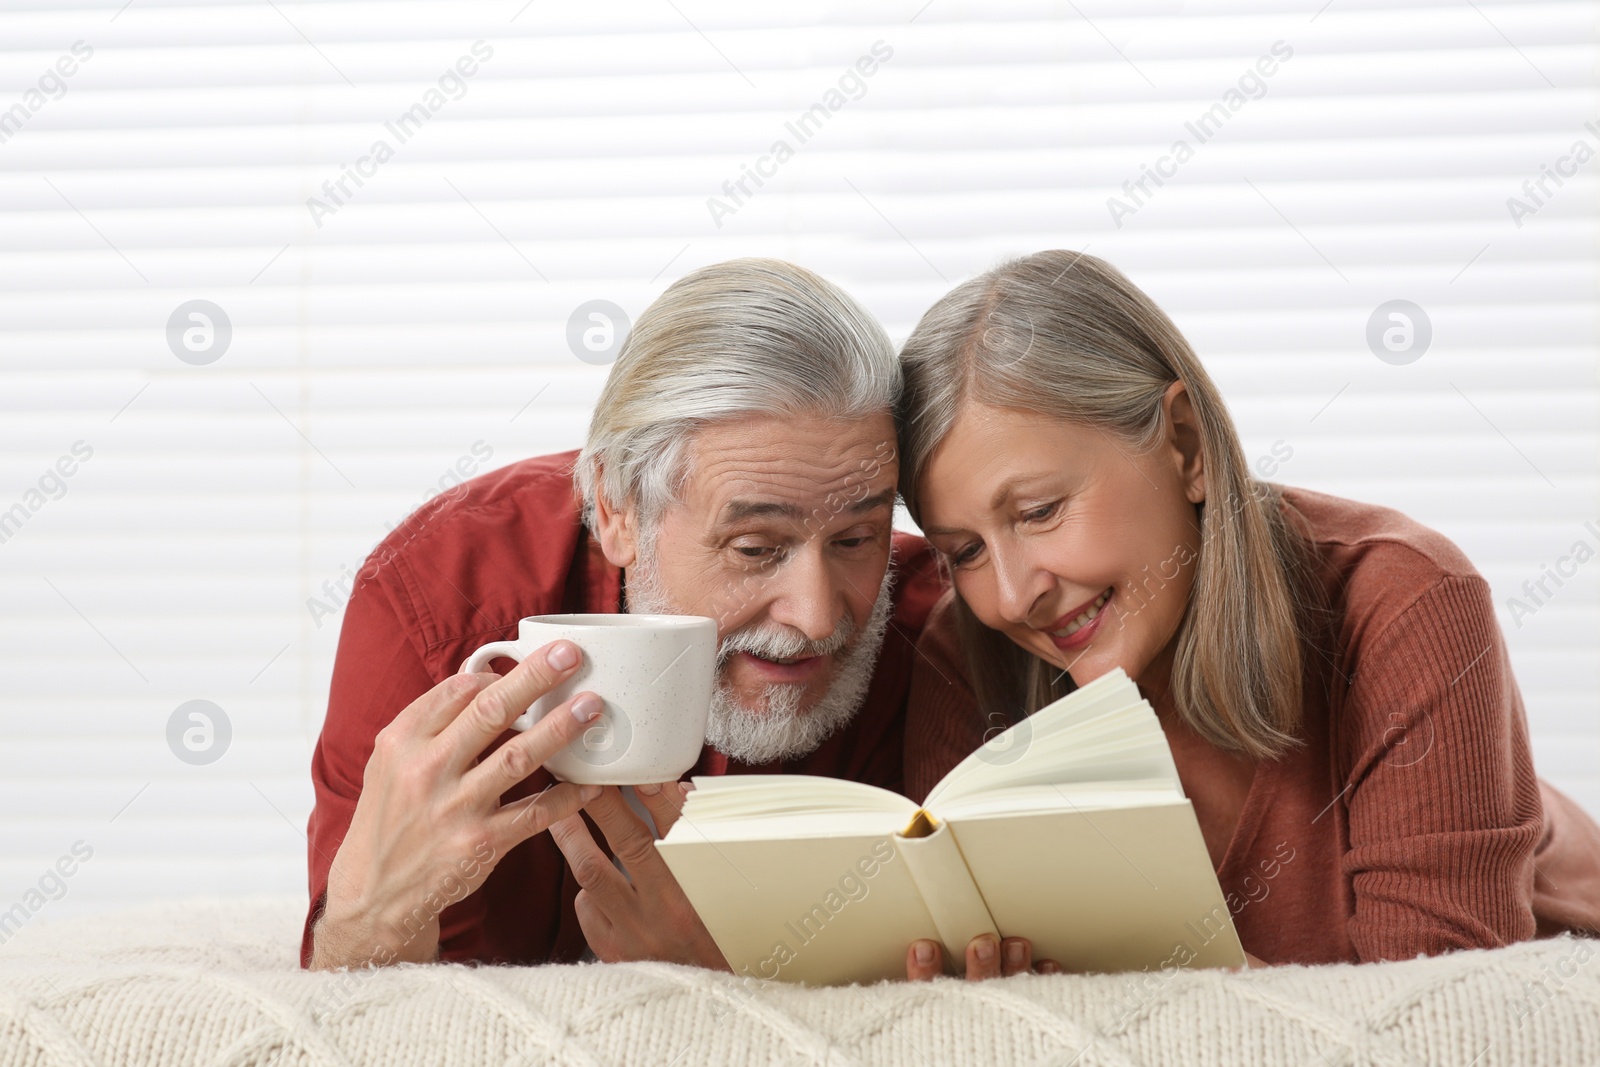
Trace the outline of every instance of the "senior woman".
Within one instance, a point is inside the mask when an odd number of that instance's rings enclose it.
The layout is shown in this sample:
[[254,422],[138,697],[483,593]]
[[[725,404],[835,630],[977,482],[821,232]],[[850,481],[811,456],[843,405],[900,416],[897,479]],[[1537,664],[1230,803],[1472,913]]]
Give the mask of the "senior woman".
[[[901,413],[901,493],[954,579],[922,635],[906,747],[908,793],[919,798],[951,767],[1005,725],[1119,666],[1156,709],[1251,965],[1397,959],[1467,947],[1491,947],[1571,929],[1600,932],[1600,827],[1568,798],[1534,775],[1525,713],[1486,582],[1449,539],[1395,510],[1253,478],[1219,392],[1179,331],[1147,295],[1100,258],[1050,250],[1010,262],[955,288],[925,314],[901,353],[907,382]],[[1004,974],[1030,967],[1025,940],[1007,939]],[[911,976],[932,975],[912,951]]]

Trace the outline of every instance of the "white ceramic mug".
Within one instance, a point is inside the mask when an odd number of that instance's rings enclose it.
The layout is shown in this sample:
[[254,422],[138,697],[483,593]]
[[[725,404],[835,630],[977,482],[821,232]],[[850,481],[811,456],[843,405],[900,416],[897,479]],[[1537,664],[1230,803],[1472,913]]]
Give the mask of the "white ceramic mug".
[[586,784],[619,785],[674,781],[696,764],[702,749],[713,690],[718,643],[715,619],[698,616],[620,614],[562,614],[520,619],[518,640],[490,643],[474,651],[462,666],[461,674],[487,670],[491,659],[502,656],[519,661],[553,641],[566,638],[583,651],[582,663],[570,678],[539,699],[511,725],[523,731],[578,692],[589,690],[603,698],[606,707],[578,739],[547,760],[544,766],[559,780]]

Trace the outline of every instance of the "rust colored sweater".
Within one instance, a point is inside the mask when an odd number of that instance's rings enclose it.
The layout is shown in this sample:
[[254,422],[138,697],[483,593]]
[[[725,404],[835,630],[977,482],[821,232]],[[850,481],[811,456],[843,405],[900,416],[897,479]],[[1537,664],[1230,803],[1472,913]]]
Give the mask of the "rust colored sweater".
[[[1281,487],[1289,515],[1315,543],[1342,656],[1307,693],[1300,747],[1274,761],[1257,763],[1217,875],[1243,946],[1269,964],[1400,959],[1471,947],[1493,947],[1572,929],[1600,932],[1600,826],[1572,801],[1534,775],[1526,717],[1486,582],[1451,540],[1394,510],[1291,487]],[[905,751],[909,794],[918,799],[984,739],[947,595],[934,610],[920,641]]]

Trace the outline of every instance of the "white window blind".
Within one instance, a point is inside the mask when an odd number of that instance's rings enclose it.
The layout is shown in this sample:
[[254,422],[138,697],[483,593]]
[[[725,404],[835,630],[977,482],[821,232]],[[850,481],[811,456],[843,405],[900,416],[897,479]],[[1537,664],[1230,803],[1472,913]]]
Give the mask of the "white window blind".
[[[143,0],[66,7],[43,0],[0,9],[0,819],[0,910],[33,899],[56,915],[154,897],[303,890],[309,776],[349,575],[387,529],[451,479],[579,443],[607,367],[574,354],[568,323],[588,301],[609,301],[633,317],[676,277],[707,263],[752,253],[790,258],[839,281],[902,338],[935,297],[1005,255],[1068,246],[1109,258],[1171,313],[1220,383],[1252,457],[1275,462],[1274,480],[1394,506],[1453,537],[1491,582],[1526,701],[1540,773],[1600,814],[1600,561],[1573,562],[1579,541],[1600,552],[1600,382],[1597,378],[1597,26],[1591,3],[1144,3],[941,0],[821,7],[719,3],[171,3]],[[1398,354],[1368,341],[1369,319],[1396,299],[1420,307],[1430,340]]]

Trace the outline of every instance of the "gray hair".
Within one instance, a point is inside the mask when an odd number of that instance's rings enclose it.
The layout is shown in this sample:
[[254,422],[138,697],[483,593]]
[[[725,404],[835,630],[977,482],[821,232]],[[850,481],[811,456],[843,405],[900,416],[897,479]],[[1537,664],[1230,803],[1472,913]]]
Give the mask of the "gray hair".
[[598,493],[616,508],[632,504],[648,528],[678,496],[688,475],[686,443],[695,431],[710,423],[749,415],[812,416],[853,419],[894,410],[903,380],[894,348],[880,324],[843,290],[804,268],[776,259],[744,258],[704,267],[675,282],[641,314],[623,345],[597,403],[574,472],[586,522],[593,528]]

